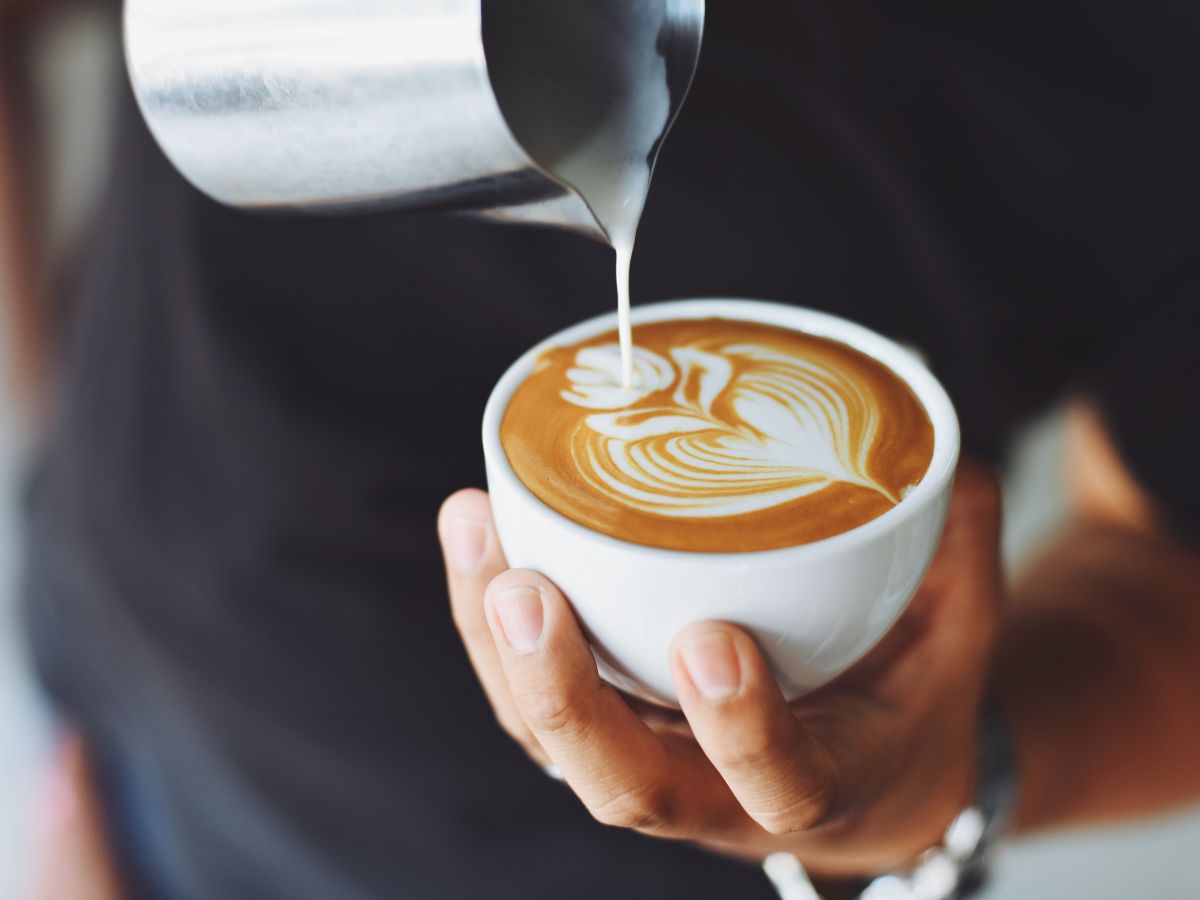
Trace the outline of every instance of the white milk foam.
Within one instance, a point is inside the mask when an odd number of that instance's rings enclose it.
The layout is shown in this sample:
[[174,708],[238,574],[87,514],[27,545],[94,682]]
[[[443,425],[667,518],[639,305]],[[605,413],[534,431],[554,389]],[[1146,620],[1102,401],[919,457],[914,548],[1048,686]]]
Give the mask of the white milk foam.
[[486,5],[490,63],[497,94],[514,133],[536,160],[572,187],[584,198],[615,250],[623,387],[635,387],[630,302],[629,273],[636,233],[649,190],[655,148],[671,116],[666,62],[658,49],[658,37],[666,21],[666,0],[494,0]]
[[631,232],[628,238],[614,243],[616,258],[616,277],[618,308],[618,328],[622,365],[622,386],[627,393],[635,388],[634,349],[632,332],[630,276],[634,239]]
[[[879,429],[880,411],[870,388],[846,373],[751,343],[727,345],[716,352],[689,347],[673,348],[670,359],[639,347],[634,354],[635,388],[624,389],[618,377],[622,367],[617,344],[580,349],[567,376],[572,386],[561,394],[565,401],[593,411],[572,450],[579,476],[609,498],[642,511],[675,517],[733,516],[760,511],[812,494],[840,481],[877,491],[894,503],[900,500],[868,476],[868,457]],[[631,409],[634,404],[677,383],[670,405]]]

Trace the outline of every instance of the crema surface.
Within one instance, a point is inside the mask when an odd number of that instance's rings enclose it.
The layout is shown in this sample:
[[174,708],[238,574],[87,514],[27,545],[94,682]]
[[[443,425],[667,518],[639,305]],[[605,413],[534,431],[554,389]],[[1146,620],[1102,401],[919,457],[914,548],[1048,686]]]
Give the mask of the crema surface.
[[633,389],[623,387],[620,347],[615,332],[543,353],[533,374],[514,392],[501,426],[501,441],[516,476],[543,502],[576,522],[621,539],[664,548],[715,553],[775,549],[819,540],[862,525],[894,507],[925,474],[932,458],[934,435],[930,419],[910,388],[884,365],[841,343],[762,324],[719,319],[656,322],[636,328]]

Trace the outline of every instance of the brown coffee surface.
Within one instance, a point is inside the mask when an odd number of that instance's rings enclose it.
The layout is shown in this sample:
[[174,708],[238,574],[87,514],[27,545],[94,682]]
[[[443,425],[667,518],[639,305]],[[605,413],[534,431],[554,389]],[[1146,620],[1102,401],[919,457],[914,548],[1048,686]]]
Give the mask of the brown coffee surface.
[[546,505],[582,525],[623,540],[654,547],[703,552],[759,551],[794,546],[846,532],[887,512],[925,475],[933,455],[934,431],[930,418],[911,389],[885,365],[837,341],[757,323],[714,318],[649,323],[635,327],[634,388],[624,389],[618,340],[615,330],[572,346],[546,350],[529,378],[514,393],[501,424],[501,441],[516,476]]

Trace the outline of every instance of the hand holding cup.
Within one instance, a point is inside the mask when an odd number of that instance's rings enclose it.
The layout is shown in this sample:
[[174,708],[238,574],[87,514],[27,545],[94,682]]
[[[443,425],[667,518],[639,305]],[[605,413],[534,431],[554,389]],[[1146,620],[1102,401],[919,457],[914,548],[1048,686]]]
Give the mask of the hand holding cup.
[[999,607],[998,497],[990,474],[966,464],[958,472],[945,532],[931,569],[900,621],[864,659],[837,679],[794,703],[787,703],[757,642],[744,630],[723,622],[703,622],[684,629],[670,645],[668,663],[681,713],[631,701],[601,679],[587,639],[568,601],[553,583],[533,571],[507,569],[485,493],[465,490],[447,501],[439,518],[455,622],[500,723],[540,764],[554,764],[597,821],[662,837],[694,841],[726,853],[756,859],[781,849],[796,853],[811,869],[828,874],[870,874],[899,864],[939,841],[948,823],[968,804],[974,773],[976,718]]

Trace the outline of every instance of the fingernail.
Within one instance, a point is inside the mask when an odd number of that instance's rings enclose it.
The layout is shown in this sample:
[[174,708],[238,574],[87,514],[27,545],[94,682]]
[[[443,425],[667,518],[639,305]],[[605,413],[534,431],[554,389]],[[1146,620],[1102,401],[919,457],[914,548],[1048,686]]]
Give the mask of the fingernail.
[[506,639],[512,649],[518,653],[528,653],[538,645],[543,629],[543,607],[540,592],[535,588],[524,586],[507,590],[495,597],[494,606]]
[[483,521],[464,517],[454,517],[447,523],[447,551],[453,568],[462,572],[470,572],[478,568],[483,562],[487,545],[487,530]]
[[740,667],[737,655],[731,639],[726,632],[714,631],[686,638],[680,649],[682,661],[698,691],[708,700],[722,700],[736,693],[740,684]]

